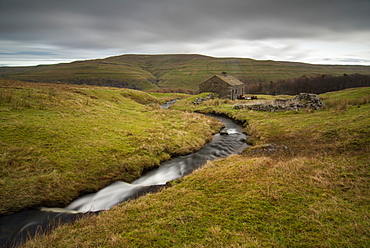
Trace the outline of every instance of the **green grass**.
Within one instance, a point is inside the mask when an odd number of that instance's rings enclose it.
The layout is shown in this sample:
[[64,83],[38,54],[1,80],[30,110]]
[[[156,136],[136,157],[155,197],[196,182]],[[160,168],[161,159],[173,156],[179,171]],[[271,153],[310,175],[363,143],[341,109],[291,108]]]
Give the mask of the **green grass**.
[[267,83],[281,79],[328,74],[336,76],[340,76],[344,74],[352,74],[356,73],[370,75],[370,67],[366,66],[322,65],[316,65],[300,63],[271,61],[261,61],[244,58],[217,58],[199,55],[175,55],[125,55],[96,60],[78,61],[71,63],[30,67],[9,68],[5,67],[0,67],[0,78],[52,83],[76,83],[80,81],[83,83],[89,81],[89,84],[110,86],[111,81],[125,82],[138,89],[147,90],[147,91],[160,88],[168,88],[173,89],[180,88],[184,88],[197,91],[199,84],[214,75],[218,75],[225,71],[244,82],[261,83]]
[[[335,100],[333,104],[319,111],[309,111],[268,113],[232,109],[232,102],[205,103],[191,106],[186,99],[175,103],[176,108],[205,112],[222,113],[245,123],[245,129],[253,137],[255,146],[249,148],[242,154],[208,163],[205,167],[186,177],[172,182],[170,187],[156,194],[151,194],[130,202],[125,202],[98,216],[86,219],[59,228],[53,233],[30,242],[24,247],[218,247],[370,247],[370,183],[369,179],[370,143],[370,103],[358,103],[353,99],[370,94],[370,88],[362,88],[324,94],[320,96],[326,101]],[[343,99],[349,103],[345,109],[337,109]]]
[[129,182],[139,177],[143,170],[158,165],[160,161],[168,159],[174,154],[187,154],[203,146],[220,125],[200,115],[176,111],[166,111],[161,109],[158,104],[160,100],[146,93],[132,90],[97,87],[38,84],[10,81],[1,81],[0,90],[0,199],[0,213],[8,213],[35,206],[65,206],[82,193],[93,192],[116,180],[123,180]]
[[370,102],[370,96],[368,88],[361,88],[359,89],[349,89],[336,92],[330,92],[322,95],[323,100],[325,100],[326,106],[328,108],[334,108],[337,110],[345,110],[349,107],[358,106],[356,107],[361,107],[361,105],[366,104]]
[[190,97],[188,96],[190,95],[179,93],[164,93],[152,92],[148,92],[148,93],[156,98],[163,104],[169,101],[176,99],[182,99]]

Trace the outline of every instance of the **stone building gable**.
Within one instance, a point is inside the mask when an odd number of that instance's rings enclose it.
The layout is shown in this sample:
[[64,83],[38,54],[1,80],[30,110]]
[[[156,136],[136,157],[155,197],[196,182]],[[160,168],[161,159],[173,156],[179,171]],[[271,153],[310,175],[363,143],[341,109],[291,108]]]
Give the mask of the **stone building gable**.
[[237,79],[224,73],[222,74],[224,75],[217,75],[213,76],[200,84],[199,87],[199,91],[200,93],[205,92],[212,92],[217,94],[221,98],[237,99],[238,95],[240,95],[244,94],[244,84]]

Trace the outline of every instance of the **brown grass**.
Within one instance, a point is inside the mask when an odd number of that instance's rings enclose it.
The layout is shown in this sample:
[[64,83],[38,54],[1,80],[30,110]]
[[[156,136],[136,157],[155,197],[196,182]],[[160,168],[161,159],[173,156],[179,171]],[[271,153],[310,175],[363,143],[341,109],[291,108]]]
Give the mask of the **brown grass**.
[[[156,194],[151,194],[131,202],[122,204],[96,217],[86,219],[70,225],[59,228],[53,233],[30,242],[25,247],[120,247],[366,247],[370,246],[370,209],[369,134],[370,105],[366,103],[359,106],[349,106],[344,110],[337,110],[335,106],[319,111],[307,111],[276,113],[265,113],[242,110],[234,110],[230,105],[210,106],[193,106],[199,111],[223,113],[248,124],[246,130],[255,137],[255,146],[247,149],[243,154],[211,162],[195,173],[184,178],[172,182],[170,187]],[[328,96],[326,101],[336,97],[339,103],[348,92],[339,92]],[[348,95],[355,97],[357,90]]]

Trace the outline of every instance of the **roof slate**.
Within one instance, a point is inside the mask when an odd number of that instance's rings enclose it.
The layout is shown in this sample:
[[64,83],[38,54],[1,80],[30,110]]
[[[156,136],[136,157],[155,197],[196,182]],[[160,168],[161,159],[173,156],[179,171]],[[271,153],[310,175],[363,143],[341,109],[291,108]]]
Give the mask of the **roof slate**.
[[243,83],[237,79],[232,76],[226,75],[215,75],[215,77],[217,77],[230,85],[235,86],[239,85],[243,85]]

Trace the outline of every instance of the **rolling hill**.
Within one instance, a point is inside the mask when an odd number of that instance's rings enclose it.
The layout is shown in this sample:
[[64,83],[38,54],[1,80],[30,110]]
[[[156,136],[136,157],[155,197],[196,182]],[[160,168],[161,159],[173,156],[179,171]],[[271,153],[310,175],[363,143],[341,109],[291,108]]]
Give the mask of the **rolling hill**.
[[197,91],[199,83],[211,76],[226,71],[243,82],[264,83],[281,79],[322,74],[329,74],[335,76],[346,74],[353,74],[357,73],[361,74],[370,75],[370,66],[332,65],[318,65],[292,62],[266,61],[255,60],[246,58],[218,58],[200,55],[188,54],[171,54],[169,55],[124,55],[100,59],[50,65],[44,65],[28,67],[0,67],[0,79],[9,79],[36,82],[71,84],[82,84],[119,87],[136,89],[148,91],[163,88],[183,88]]

